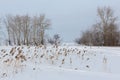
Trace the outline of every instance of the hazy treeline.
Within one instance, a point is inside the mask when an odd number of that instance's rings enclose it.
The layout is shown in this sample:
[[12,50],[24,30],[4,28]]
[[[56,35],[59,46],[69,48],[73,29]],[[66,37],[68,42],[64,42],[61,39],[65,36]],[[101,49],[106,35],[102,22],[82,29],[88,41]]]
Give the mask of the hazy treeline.
[[[6,27],[7,31],[8,37],[6,41],[6,45],[36,45],[36,46],[40,45],[44,45],[46,40],[50,44],[58,46],[61,42],[61,39],[59,34],[56,34],[51,38],[46,39],[45,36],[45,34],[46,30],[50,28],[51,22],[49,19],[48,20],[44,14],[42,15],[37,16],[21,15],[8,15],[3,19],[2,20],[4,21],[0,21]],[[97,11],[97,17],[98,15],[97,22],[94,24],[93,24],[91,28],[83,32],[81,36],[75,39],[75,42],[79,44],[89,45],[98,46],[120,46],[120,32],[118,22],[118,16],[117,18],[114,14],[114,11],[109,7],[105,7],[101,8],[98,8]]]
[[49,28],[51,23],[50,24],[50,20],[46,18],[46,16],[45,15],[33,16],[32,17],[28,15],[14,15],[16,16],[11,15],[7,15],[4,20],[4,23],[6,27],[8,35],[8,41],[7,39],[8,45],[39,45],[44,44],[45,38],[44,39],[45,31],[45,30]]
[[120,34],[119,25],[117,24],[118,20],[118,17],[114,16],[114,11],[109,7],[102,7],[104,8],[99,8],[97,9],[98,21],[93,25],[91,29],[87,30],[86,31],[82,33],[82,36],[75,39],[75,42],[79,44],[89,45],[98,46],[119,46],[120,44]]

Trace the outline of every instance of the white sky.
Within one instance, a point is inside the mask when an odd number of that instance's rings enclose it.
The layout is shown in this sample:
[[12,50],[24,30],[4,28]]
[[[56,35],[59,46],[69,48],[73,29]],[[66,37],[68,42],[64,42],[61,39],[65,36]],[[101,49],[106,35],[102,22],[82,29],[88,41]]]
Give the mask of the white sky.
[[48,33],[48,34],[52,35],[58,33],[59,33],[65,42],[70,42],[72,41],[81,34],[81,32],[89,28],[92,24],[96,22],[97,18],[97,12],[96,14],[97,7],[109,6],[114,9],[115,13],[118,16],[120,16],[120,0],[0,0],[0,16],[5,16],[7,14],[27,14],[34,15],[38,14],[45,13],[48,18],[51,19],[52,24],[51,28]]

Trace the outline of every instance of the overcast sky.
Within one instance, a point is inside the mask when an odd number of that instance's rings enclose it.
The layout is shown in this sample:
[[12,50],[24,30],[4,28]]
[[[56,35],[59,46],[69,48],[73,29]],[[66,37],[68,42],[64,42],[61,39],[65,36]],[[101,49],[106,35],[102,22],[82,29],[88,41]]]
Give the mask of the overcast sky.
[[44,14],[42,13],[46,14],[47,18],[51,19],[52,25],[51,24],[51,29],[47,33],[51,35],[56,34],[56,33],[60,34],[63,39],[63,41],[67,42],[71,42],[72,41],[81,34],[81,32],[91,27],[92,24],[96,22],[97,18],[97,13],[96,11],[98,7],[109,6],[114,9],[116,15],[120,16],[120,0],[0,0],[0,16],[5,16],[7,14],[14,14],[12,15],[19,14],[28,14],[33,15]]

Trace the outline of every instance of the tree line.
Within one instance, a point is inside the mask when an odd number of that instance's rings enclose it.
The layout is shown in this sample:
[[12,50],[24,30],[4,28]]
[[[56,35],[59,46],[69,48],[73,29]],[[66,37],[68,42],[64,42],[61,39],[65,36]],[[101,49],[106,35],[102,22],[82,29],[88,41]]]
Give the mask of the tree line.
[[[39,45],[43,45],[47,42],[53,45],[54,45],[58,46],[61,42],[61,38],[59,34],[55,34],[53,37],[46,39],[45,36],[45,32],[50,28],[51,24],[51,20],[47,18],[46,17],[44,14],[40,14],[39,16],[30,16],[26,14],[27,15],[7,15],[3,20],[3,24],[6,28],[7,30],[8,37],[6,41],[6,45],[33,45],[37,46]],[[120,32],[118,22],[118,17],[114,16],[114,11],[109,7],[102,7],[97,9],[98,21],[94,24],[93,24],[91,28],[83,32],[81,36],[80,34],[80,37],[76,38],[75,41],[77,44],[89,45],[96,46],[120,46]],[[1,20],[0,22],[2,23]]]
[[49,30],[49,28],[51,24],[50,19],[47,19],[45,15],[43,14],[42,14],[38,16],[34,16],[32,17],[28,15],[14,15],[16,16],[11,15],[7,15],[4,20],[4,24],[6,27],[8,35],[8,41],[7,39],[8,45],[44,45],[45,41],[44,38],[45,40],[45,32],[48,28]]
[[82,33],[82,36],[75,39],[75,42],[79,44],[89,45],[98,46],[120,46],[120,32],[119,27],[117,21],[118,23],[118,17],[114,16],[114,11],[109,7],[101,7],[103,8],[99,8],[97,9],[98,21],[90,28],[92,29],[87,30]]

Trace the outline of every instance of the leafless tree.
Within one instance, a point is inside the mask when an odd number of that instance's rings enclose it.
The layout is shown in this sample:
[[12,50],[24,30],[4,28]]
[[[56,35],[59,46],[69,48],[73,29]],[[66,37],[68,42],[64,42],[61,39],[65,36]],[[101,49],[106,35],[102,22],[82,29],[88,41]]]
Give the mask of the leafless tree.
[[114,13],[112,9],[109,7],[105,7],[101,8],[98,8],[98,15],[100,22],[99,23],[101,24],[102,28],[101,28],[103,32],[103,36],[104,44],[102,45],[107,46],[113,46],[117,45],[117,39],[118,27],[116,23],[117,21],[117,17],[114,17]]
[[98,14],[99,21],[92,26],[92,29],[86,31],[82,34],[81,38],[77,38],[77,42],[87,45],[88,45],[103,46],[101,45],[106,46],[118,46],[119,44],[119,39],[120,39],[119,37],[120,35],[117,23],[117,17],[114,16],[113,10],[109,7],[105,7],[101,8],[98,8],[97,12]]
[[36,17],[31,17],[28,15],[21,15],[23,16],[19,15],[11,16],[13,15],[7,15],[4,21],[5,25],[7,29],[8,35],[8,39],[9,45],[12,43],[14,43],[15,46],[15,44],[18,45],[31,45],[29,44],[33,43],[33,45],[39,45],[44,44],[44,41],[45,37],[44,39],[45,31],[49,28],[50,24],[50,20],[46,19],[45,15],[35,16]]
[[31,32],[30,34],[31,24],[31,18],[27,15],[23,16],[21,16],[22,22],[21,26],[22,24],[21,28],[23,35],[23,44],[25,45],[29,45],[30,40],[30,36]]
[[56,34],[52,37],[54,38],[50,38],[48,39],[48,43],[49,43],[56,46],[57,48],[59,44],[60,46],[61,40],[61,38],[59,34]]
[[7,30],[8,38],[7,42],[8,40],[8,45],[11,45],[12,44],[11,41],[12,43],[11,38],[11,31],[12,33],[11,29],[12,23],[11,25],[12,16],[11,15],[7,15],[4,20],[5,25]]
[[44,40],[45,32],[48,28],[49,29],[50,24],[50,20],[48,19],[46,19],[45,15],[41,15],[37,18],[39,18],[38,21],[39,22],[38,25],[40,29],[40,44],[44,45]]

